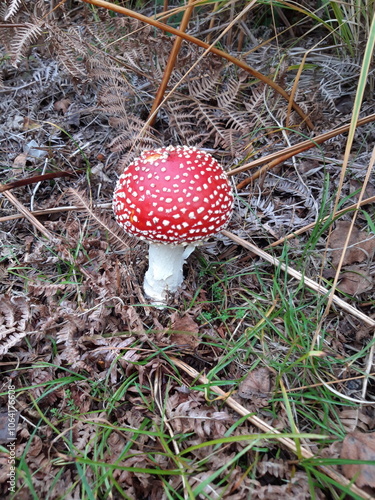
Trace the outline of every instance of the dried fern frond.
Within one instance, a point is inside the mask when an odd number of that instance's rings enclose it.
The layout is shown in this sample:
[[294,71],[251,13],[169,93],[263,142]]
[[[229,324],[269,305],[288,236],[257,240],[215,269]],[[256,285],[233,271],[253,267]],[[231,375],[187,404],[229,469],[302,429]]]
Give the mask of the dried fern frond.
[[296,196],[300,197],[303,201],[305,206],[309,208],[312,208],[316,206],[316,201],[312,193],[310,188],[305,184],[303,184],[299,179],[293,180],[288,180],[271,177],[264,182],[269,187],[275,187],[278,191],[288,193],[292,193]]
[[86,81],[89,77],[86,65],[86,61],[89,56],[87,48],[82,38],[82,34],[77,27],[77,29],[71,28],[67,31],[61,29],[53,23],[48,23],[48,29],[51,35],[51,40],[60,61],[65,68],[72,77],[81,81]]
[[221,77],[221,72],[217,71],[216,73],[210,73],[204,74],[199,78],[194,78],[188,82],[189,91],[190,95],[198,99],[210,100],[214,96],[215,96],[217,91],[217,87],[220,83]]
[[222,89],[217,95],[217,99],[219,108],[227,109],[230,111],[232,110],[234,105],[239,101],[240,92],[243,85],[244,80],[246,79],[246,75],[240,75],[240,77],[235,77],[231,75],[224,84]]
[[107,215],[99,212],[99,210],[92,208],[91,203],[83,192],[79,192],[72,188],[69,188],[67,192],[67,196],[74,204],[79,206],[91,219],[94,224],[101,232],[105,234],[108,241],[113,248],[122,251],[129,251],[131,238],[125,236],[125,234],[116,223],[116,222]]
[[4,17],[4,21],[6,21],[9,19],[17,13],[21,5],[21,0],[11,0],[11,1],[5,13]]
[[29,332],[29,321],[31,318],[31,314],[29,304],[26,298],[21,296],[17,297],[10,297],[7,295],[2,295],[0,298],[0,356],[6,354],[10,349],[21,341]]
[[33,23],[25,23],[25,26],[16,29],[16,33],[11,43],[11,57],[12,63],[15,67],[19,63],[29,48],[32,43],[36,41],[38,37],[42,36],[42,30],[41,21]]
[[192,100],[183,96],[183,97],[172,99],[165,104],[165,111],[168,117],[169,126],[175,133],[175,142],[178,142],[177,136],[182,142],[188,145],[202,146],[210,134],[206,131],[198,129],[196,125],[197,121],[195,112],[192,108]]
[[197,126],[203,124],[203,128],[205,125],[214,137],[215,142],[214,145],[214,149],[220,145],[226,145],[225,136],[223,132],[224,126],[223,122],[221,121],[222,117],[217,111],[218,110],[214,107],[206,104],[198,103],[197,112],[198,119]]

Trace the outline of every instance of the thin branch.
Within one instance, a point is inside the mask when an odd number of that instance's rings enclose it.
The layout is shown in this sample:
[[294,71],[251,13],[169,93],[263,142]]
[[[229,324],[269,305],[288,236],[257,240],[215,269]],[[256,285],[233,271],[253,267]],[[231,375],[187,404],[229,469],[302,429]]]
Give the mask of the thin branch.
[[0,193],[5,191],[23,186],[34,184],[43,181],[61,177],[72,176],[72,177],[79,173],[83,172],[82,170],[75,172],[64,171],[58,172],[53,172],[31,177],[26,178],[0,185]]
[[[163,77],[156,95],[150,112],[149,125],[153,127],[157,114],[157,110],[159,106],[162,101],[172,72],[175,65],[178,54],[180,50],[183,39],[179,35],[175,40],[171,51],[168,60],[163,76]],[[192,4],[196,0],[189,0],[188,5],[184,13],[179,29],[183,32],[185,32],[193,12],[193,8]]]

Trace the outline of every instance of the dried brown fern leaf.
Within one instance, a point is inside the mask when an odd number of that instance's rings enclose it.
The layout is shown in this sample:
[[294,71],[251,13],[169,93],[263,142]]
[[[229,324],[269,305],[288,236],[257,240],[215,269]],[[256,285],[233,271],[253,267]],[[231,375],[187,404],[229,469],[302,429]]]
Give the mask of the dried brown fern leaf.
[[264,92],[265,86],[259,83],[256,87],[252,87],[252,91],[247,100],[245,98],[244,101],[245,107],[248,112],[251,116],[255,116],[262,109],[264,109],[264,98],[265,100]]
[[[77,424],[74,429],[73,435],[74,439],[74,446],[79,450],[85,450],[85,453],[90,453],[95,444],[95,436],[98,431],[98,426],[94,423],[83,420],[77,422]],[[101,419],[103,420],[107,418],[107,414],[103,412],[95,414],[91,413],[88,419],[91,422],[96,419]]]
[[235,128],[231,128],[222,130],[223,140],[226,147],[230,152],[232,157],[237,157],[242,160],[245,150],[249,151],[249,146],[247,134],[249,129],[245,130],[239,130]]
[[82,39],[79,31],[72,28],[67,32],[61,29],[52,23],[48,23],[48,28],[51,35],[52,43],[59,59],[59,60],[72,77],[80,81],[86,81],[88,78],[88,73],[86,64],[86,60],[88,56],[87,48]]
[[174,131],[175,135],[178,136],[181,142],[189,145],[200,146],[208,139],[209,134],[204,126],[200,127],[197,127],[197,122],[194,109],[191,107],[195,102],[185,96],[177,99],[172,99],[166,102],[164,109],[168,117],[170,129]]
[[[136,116],[131,116],[132,120],[130,129],[123,132],[112,141],[108,146],[113,152],[122,152],[130,149],[132,159],[135,155],[139,155],[143,149],[151,149],[157,146],[158,142],[152,136],[145,134],[141,126],[142,120],[137,118]],[[119,172],[129,163],[130,157],[128,154],[126,159],[122,158],[122,164],[119,164]]]
[[11,297],[7,295],[2,295],[0,298],[0,325],[4,325],[5,327],[10,328],[15,326],[23,330],[26,328],[28,319],[30,318],[30,308],[28,302],[26,298],[22,296],[18,296]]
[[135,48],[136,44],[139,44],[138,38],[144,40],[151,36],[153,30],[150,26],[140,22],[138,20],[125,17],[112,17],[105,11],[98,11],[99,21],[93,20],[89,20],[85,25],[85,34],[86,38],[91,35],[93,41],[97,43],[97,46],[105,48],[110,44],[118,54],[123,53],[130,48]]
[[244,79],[245,81],[247,75],[241,74],[239,78],[232,75],[229,77],[222,87],[223,87],[217,94],[217,99],[219,107],[226,110],[231,111],[236,104],[243,98],[240,94],[244,84]]
[[266,455],[265,458],[257,464],[256,468],[257,472],[257,476],[261,477],[267,474],[271,475],[277,478],[283,478],[287,476],[288,469],[288,465],[284,460],[276,459],[269,459]]
[[15,297],[11,297],[7,295],[2,295],[0,298],[0,355],[6,354],[10,349],[21,341],[31,330],[30,323],[31,315],[29,303],[25,297],[21,296]]
[[217,93],[217,89],[220,84],[222,77],[220,70],[213,73],[204,73],[199,77],[191,78],[188,82],[189,94],[197,99],[202,100],[211,100],[214,95],[215,97]]
[[277,178],[270,177],[265,180],[265,185],[268,187],[274,187],[278,191],[284,193],[292,194],[302,199],[305,206],[309,208],[313,208],[316,207],[316,200],[312,193],[310,188],[299,179],[289,180]]
[[9,350],[20,342],[28,333],[24,331],[22,332],[15,332],[14,328],[6,330],[0,330],[0,356],[5,355]]
[[87,327],[85,318],[77,314],[69,307],[61,307],[59,312],[60,316],[64,317],[64,321],[60,328],[57,324],[57,334],[56,332],[57,343],[63,344],[62,348],[54,362],[58,364],[65,360],[75,369],[83,369],[91,373],[93,372],[93,368],[85,363],[81,358],[81,354],[78,341],[80,337],[85,331]]
[[[60,311],[61,317],[64,317],[64,322],[57,332],[56,337],[57,343],[63,343],[68,347],[72,346],[76,346],[76,340],[75,336],[80,332],[85,331],[86,325],[85,319],[74,314],[74,311],[69,311],[71,310],[61,306]],[[69,355],[67,359],[71,357]],[[73,350],[76,352],[76,349]]]
[[248,134],[251,129],[254,125],[255,119],[249,116],[249,113],[245,110],[237,110],[232,108],[224,111],[226,111],[225,115],[229,118],[227,118],[226,126],[238,131],[242,131]]
[[[139,97],[139,91],[128,84],[123,80],[120,84],[112,79],[107,79],[107,80],[98,93],[98,107],[107,115],[113,115],[122,119],[113,124],[109,124],[118,128],[122,125],[126,130],[135,126],[136,123],[141,131],[144,126],[144,121],[139,118],[132,112],[133,110],[139,112],[142,107]],[[144,104],[142,108],[147,108]]]
[[[134,362],[136,362],[141,358],[141,354],[137,352],[137,348],[132,349],[130,346],[135,343],[136,337],[130,337],[125,338],[117,337],[103,337],[99,335],[95,335],[95,337],[87,337],[87,341],[91,347],[83,353],[81,360],[92,366],[100,360],[107,376],[110,375],[111,383],[115,384],[118,383],[118,379],[122,371],[118,372],[118,364],[125,370],[131,370]],[[93,344],[97,348],[92,348]],[[86,339],[82,338],[83,343]]]
[[113,249],[129,252],[131,245],[131,239],[125,236],[125,234],[116,223],[116,222],[107,215],[99,212],[99,210],[93,208],[90,202],[84,193],[77,191],[70,187],[67,192],[67,196],[73,203],[79,207],[89,216],[95,227],[99,229],[101,233],[105,233],[107,241],[108,241]]
[[98,105],[104,108],[108,113],[116,113],[117,111],[112,111],[110,108],[111,105],[115,105],[117,110],[119,104],[124,103],[122,108],[126,108],[124,101],[129,101],[137,95],[137,89],[130,84],[128,80],[124,78],[123,71],[118,68],[107,63],[103,63],[102,67],[95,66],[92,71],[91,76],[98,81],[103,81],[104,83],[99,90],[97,95]]
[[11,60],[13,65],[16,66],[20,62],[22,58],[30,47],[42,34],[42,22],[36,20],[32,23],[25,23],[25,25],[16,29],[15,34],[11,42],[10,48],[11,50]]
[[4,6],[7,8],[3,17],[4,21],[6,21],[8,20],[16,14],[19,10],[21,6],[21,0],[11,0],[9,4],[9,5]]
[[28,289],[31,294],[35,296],[41,296],[49,298],[50,297],[54,297],[58,294],[62,292],[66,293],[66,292],[74,289],[75,285],[71,284],[57,284],[45,283],[39,280],[34,281],[30,281],[28,285]]
[[210,133],[210,135],[214,137],[214,149],[220,145],[225,146],[226,144],[225,136],[223,132],[225,128],[223,123],[221,120],[221,115],[216,107],[215,107],[200,103],[198,103],[197,110],[197,125],[203,126],[207,127],[207,128]]

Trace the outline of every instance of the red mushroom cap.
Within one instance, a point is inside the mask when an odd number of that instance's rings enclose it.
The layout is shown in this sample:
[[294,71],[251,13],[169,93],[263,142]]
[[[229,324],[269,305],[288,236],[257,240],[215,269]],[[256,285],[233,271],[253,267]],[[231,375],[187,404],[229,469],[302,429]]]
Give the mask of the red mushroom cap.
[[168,244],[186,244],[204,239],[218,232],[226,226],[232,214],[233,208],[233,193],[226,175],[222,167],[210,154],[192,147],[181,146],[175,147],[170,146],[144,152],[126,168],[117,183],[114,194],[113,208],[117,221],[127,233],[149,241]]

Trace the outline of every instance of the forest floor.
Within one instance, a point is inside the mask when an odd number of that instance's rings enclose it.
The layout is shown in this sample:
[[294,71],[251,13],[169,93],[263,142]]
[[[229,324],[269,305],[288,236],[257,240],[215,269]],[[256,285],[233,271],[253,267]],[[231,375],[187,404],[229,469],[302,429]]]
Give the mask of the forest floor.
[[[348,53],[316,20],[295,12],[296,18],[278,13],[285,26],[277,30],[244,17],[216,45],[258,71],[293,95],[306,119],[289,107],[286,98],[250,72],[184,41],[167,86],[167,95],[152,127],[146,123],[173,46],[173,37],[139,21],[79,2],[67,2],[48,14],[49,2],[37,2],[32,13],[26,1],[7,21],[13,27],[1,29],[5,44],[1,61],[0,120],[1,201],[0,228],[0,497],[12,499],[203,499],[374,498],[375,418],[374,339],[375,311],[375,186],[373,148],[375,142],[373,74],[366,88],[350,152],[345,155],[349,126],[321,141],[323,135],[351,122],[361,69],[361,56]],[[207,150],[224,165],[235,193],[235,212],[226,231],[200,245],[187,260],[184,284],[163,309],[151,305],[141,288],[148,261],[146,244],[126,235],[116,223],[111,209],[114,186],[121,172],[142,150],[183,143]],[[188,33],[211,44],[236,13],[197,7]],[[286,155],[294,146],[306,140],[311,147]],[[178,28],[181,16],[176,13],[166,22]],[[137,11],[152,17],[155,8],[147,5]],[[17,423],[16,439],[11,435],[10,415]]]

